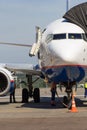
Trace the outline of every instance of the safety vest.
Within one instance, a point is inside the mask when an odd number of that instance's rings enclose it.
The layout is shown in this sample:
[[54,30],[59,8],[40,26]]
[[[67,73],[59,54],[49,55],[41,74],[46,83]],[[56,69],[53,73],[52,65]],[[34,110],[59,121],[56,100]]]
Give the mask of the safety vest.
[[84,88],[87,88],[87,81],[84,85]]

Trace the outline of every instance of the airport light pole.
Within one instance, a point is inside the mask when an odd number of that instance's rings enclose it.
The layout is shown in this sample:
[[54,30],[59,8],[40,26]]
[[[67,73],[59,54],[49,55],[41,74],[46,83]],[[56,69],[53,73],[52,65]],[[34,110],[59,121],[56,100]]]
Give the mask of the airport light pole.
[[69,10],[70,6],[70,0],[67,0],[66,3],[66,12]]

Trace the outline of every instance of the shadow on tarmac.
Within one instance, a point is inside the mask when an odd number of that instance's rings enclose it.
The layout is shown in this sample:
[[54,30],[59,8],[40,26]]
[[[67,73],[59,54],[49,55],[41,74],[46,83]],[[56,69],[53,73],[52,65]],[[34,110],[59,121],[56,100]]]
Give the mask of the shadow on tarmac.
[[24,103],[20,106],[22,107],[31,108],[46,109],[58,109],[62,108],[63,109],[64,108],[61,102],[59,101],[63,99],[61,97],[58,101],[58,98],[55,99],[56,103],[56,106],[51,106],[50,101],[51,100],[50,97],[41,97],[40,99],[40,103],[34,103],[34,101],[33,100],[28,102],[29,103]]
[[[16,106],[16,108],[23,108],[21,107],[30,108],[47,109],[65,109],[64,105],[62,104],[63,98],[64,97],[57,98],[57,96],[55,100],[56,102],[56,106],[51,106],[50,102],[51,98],[49,97],[41,97],[40,99],[40,103],[34,103],[34,101],[30,99],[31,100],[27,103],[22,103],[21,101],[17,101],[16,104],[19,104],[20,102],[20,107]],[[78,107],[87,107],[87,97],[86,99],[84,98],[77,98],[76,96],[75,100],[77,108]],[[9,101],[4,101],[6,100],[2,101],[1,99],[0,105],[5,105],[14,104],[16,103],[9,103]]]
[[0,102],[0,105],[9,105],[9,102]]
[[79,107],[87,107],[87,98],[85,99],[86,98],[82,99],[77,98],[75,100],[76,102],[76,106]]
[[[64,109],[65,108],[63,104],[62,105],[63,98],[62,97],[58,98],[60,99],[56,98],[56,106],[51,106],[50,101],[50,97],[41,97],[41,99],[40,103],[34,103],[33,100],[28,103],[25,103],[21,105],[21,107],[32,108],[45,109]],[[75,98],[77,108],[78,107],[87,107],[87,99],[82,99],[84,100],[77,98]]]

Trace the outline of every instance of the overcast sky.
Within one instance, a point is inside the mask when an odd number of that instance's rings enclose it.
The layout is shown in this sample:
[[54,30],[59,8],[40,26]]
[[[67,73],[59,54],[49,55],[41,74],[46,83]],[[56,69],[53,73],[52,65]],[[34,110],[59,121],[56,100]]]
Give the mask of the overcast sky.
[[[43,29],[51,22],[57,19],[62,17],[65,14],[66,10],[66,0],[0,0],[0,42],[5,42],[18,43],[29,44],[33,44],[35,41],[35,26],[37,25],[41,27]],[[24,47],[20,47],[0,45],[0,63],[29,63],[36,64],[38,63],[37,58],[30,58],[28,54],[29,54],[29,48]],[[85,2],[87,2],[87,0],[69,0],[70,2],[69,6],[70,8],[78,4]]]

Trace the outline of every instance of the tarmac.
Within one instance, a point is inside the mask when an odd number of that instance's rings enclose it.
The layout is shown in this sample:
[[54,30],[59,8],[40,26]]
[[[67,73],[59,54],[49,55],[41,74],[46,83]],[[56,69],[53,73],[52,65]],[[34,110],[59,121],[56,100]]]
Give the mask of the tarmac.
[[43,88],[45,89],[40,89],[41,95],[41,99],[40,103],[35,103],[34,104],[33,99],[29,99],[29,103],[21,103],[21,94],[22,90],[20,89],[16,89],[16,99],[17,103],[9,103],[9,96],[3,97],[0,98],[0,129],[3,130],[42,130],[87,130],[87,99],[84,98],[84,88],[78,88],[76,98],[75,96],[76,105],[78,112],[73,113],[68,109],[63,107],[62,103],[61,103],[63,95],[65,95],[64,90],[63,90],[62,94],[59,89],[58,91],[60,99],[59,97],[59,100],[56,96],[56,106],[52,107],[50,104],[50,89],[48,88]]

